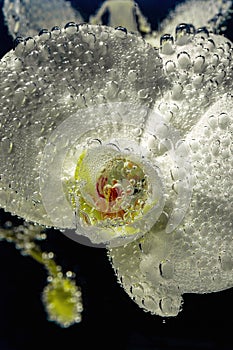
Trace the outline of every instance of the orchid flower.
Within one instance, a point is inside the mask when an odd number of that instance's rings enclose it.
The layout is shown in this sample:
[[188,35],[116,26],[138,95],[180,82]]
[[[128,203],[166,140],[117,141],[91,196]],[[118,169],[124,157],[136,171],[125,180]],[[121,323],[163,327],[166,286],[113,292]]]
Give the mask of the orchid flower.
[[[39,35],[15,38],[15,48],[0,60],[0,138],[1,142],[0,165],[0,205],[6,211],[23,218],[36,228],[55,227],[77,242],[107,249],[108,255],[119,282],[131,298],[144,310],[160,316],[175,316],[181,311],[183,293],[206,293],[224,290],[233,286],[232,226],[233,222],[232,200],[233,196],[232,175],[233,164],[232,149],[233,101],[231,92],[233,81],[232,52],[233,44],[219,32],[230,11],[231,1],[193,1],[179,5],[162,24],[160,33],[149,33],[143,38],[137,33],[121,26],[116,27],[68,22],[63,29],[55,25],[51,30],[41,30]],[[61,292],[57,298],[57,283],[51,294],[44,293],[47,306],[56,295],[57,313],[66,309],[60,305],[65,290],[74,290],[78,307],[70,306],[67,317],[51,317],[65,327],[80,320],[81,303],[79,290],[62,275],[55,276]],[[21,23],[12,26],[9,21],[10,32],[17,33]],[[202,16],[202,6],[206,6],[209,10]],[[27,253],[35,252],[33,243]],[[116,0],[115,4],[133,2]],[[47,308],[50,314],[56,311]]]

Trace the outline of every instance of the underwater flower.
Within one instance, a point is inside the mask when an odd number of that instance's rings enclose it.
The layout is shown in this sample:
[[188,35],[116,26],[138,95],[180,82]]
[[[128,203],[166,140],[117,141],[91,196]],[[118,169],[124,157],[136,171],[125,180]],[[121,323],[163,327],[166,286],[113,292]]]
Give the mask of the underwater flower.
[[205,27],[210,31],[215,33],[219,33],[224,30],[225,26],[226,19],[230,17],[230,13],[232,5],[232,1],[228,0],[224,1],[208,0],[209,1],[203,0],[187,0],[189,1],[182,2],[177,5],[174,10],[170,11],[169,15],[161,22],[160,27],[160,33],[168,33],[175,34],[175,29],[178,24],[182,23],[186,23],[193,24],[196,28],[200,28]]
[[[16,39],[15,49],[4,56],[0,63],[0,85],[1,89],[0,112],[1,123],[0,134],[1,145],[0,160],[0,207],[27,220],[45,226],[58,228],[68,235],[71,229],[73,239],[81,243],[84,236],[91,245],[107,247],[110,260],[122,286],[138,305],[151,313],[163,316],[174,316],[180,311],[183,293],[206,293],[230,288],[233,284],[232,227],[232,118],[233,101],[231,92],[233,79],[232,60],[232,43],[223,36],[213,34],[206,28],[197,28],[192,24],[181,23],[175,27],[175,37],[167,33],[161,37],[159,48],[153,47],[143,39],[121,27],[115,28],[70,22],[62,29],[56,27],[49,31],[41,31],[39,36]],[[230,2],[221,2],[222,6]]]

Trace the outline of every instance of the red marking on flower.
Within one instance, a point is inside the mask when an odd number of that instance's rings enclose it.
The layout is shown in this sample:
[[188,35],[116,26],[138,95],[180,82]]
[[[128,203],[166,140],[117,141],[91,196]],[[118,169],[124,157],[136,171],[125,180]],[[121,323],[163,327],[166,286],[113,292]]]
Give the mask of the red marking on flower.
[[108,184],[108,178],[103,176],[101,176],[96,184],[96,188],[97,194],[100,199],[101,200],[97,200],[97,205],[99,209],[103,214],[105,218],[114,218],[118,217],[123,218],[125,211],[121,209],[120,204],[116,205],[117,198],[120,198],[122,194],[122,189],[117,186],[118,182],[119,181],[113,180],[113,181],[111,185]]
[[115,202],[118,197],[119,197],[120,193],[119,189],[112,187],[109,190],[108,199],[109,203],[114,202]]
[[108,179],[107,177],[102,177],[104,176],[100,177],[97,183],[96,184],[96,190],[99,197],[106,199],[106,201],[110,203],[115,202],[117,198],[121,195],[122,191],[118,188],[113,186],[117,184],[117,181],[114,181],[113,185],[106,189],[105,186],[107,185]]
[[105,198],[104,191],[103,192],[104,188],[104,187],[107,183],[107,179],[108,181],[107,177],[100,177],[97,183],[96,184],[96,189],[99,196],[99,197],[104,198]]

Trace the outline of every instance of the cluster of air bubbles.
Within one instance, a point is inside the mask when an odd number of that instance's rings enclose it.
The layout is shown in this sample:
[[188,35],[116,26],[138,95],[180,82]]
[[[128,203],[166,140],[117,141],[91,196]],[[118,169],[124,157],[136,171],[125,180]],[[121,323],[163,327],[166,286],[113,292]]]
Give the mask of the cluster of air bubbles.
[[172,35],[167,33],[162,35],[160,38],[160,48],[162,53],[168,55],[170,55],[175,52],[175,47],[174,45],[182,46],[188,44],[194,37],[199,37],[208,38],[209,36],[209,32],[207,28],[205,27],[195,28],[192,24],[182,23],[178,25],[177,24],[175,31],[175,37]]

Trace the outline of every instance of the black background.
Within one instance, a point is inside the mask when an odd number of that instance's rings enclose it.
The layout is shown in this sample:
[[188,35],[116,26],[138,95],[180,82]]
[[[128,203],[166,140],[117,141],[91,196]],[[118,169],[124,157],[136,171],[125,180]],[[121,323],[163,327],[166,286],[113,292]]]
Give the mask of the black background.
[[[231,318],[233,314],[233,289],[226,290],[221,292],[203,295],[188,294],[184,296],[184,303],[182,312],[176,317],[166,319],[146,313],[137,306],[117,283],[116,278],[107,258],[105,250],[82,246],[65,237],[62,233],[51,230],[48,234],[48,239],[43,244],[43,249],[54,251],[57,263],[63,266],[64,271],[71,270],[75,272],[77,277],[77,283],[82,287],[84,309],[82,322],[66,329],[62,329],[54,323],[47,321],[45,312],[40,297],[46,282],[47,275],[43,267],[29,257],[22,257],[12,244],[5,242],[0,242],[0,350],[42,349],[48,346],[52,349],[74,348],[78,350],[99,348],[104,349],[134,350],[187,349],[215,349],[228,350],[233,349],[233,334]],[[169,10],[177,1],[160,1],[138,0],[139,5],[145,15],[156,29],[161,19],[165,17]],[[98,8],[100,1],[94,0],[71,1],[75,7],[79,9],[85,20]],[[11,38],[7,34],[7,29],[4,25],[2,15],[0,14],[0,56],[12,48],[13,43]],[[16,223],[21,221],[1,211],[1,224],[8,218]],[[227,36],[232,39],[232,21],[229,21]]]

